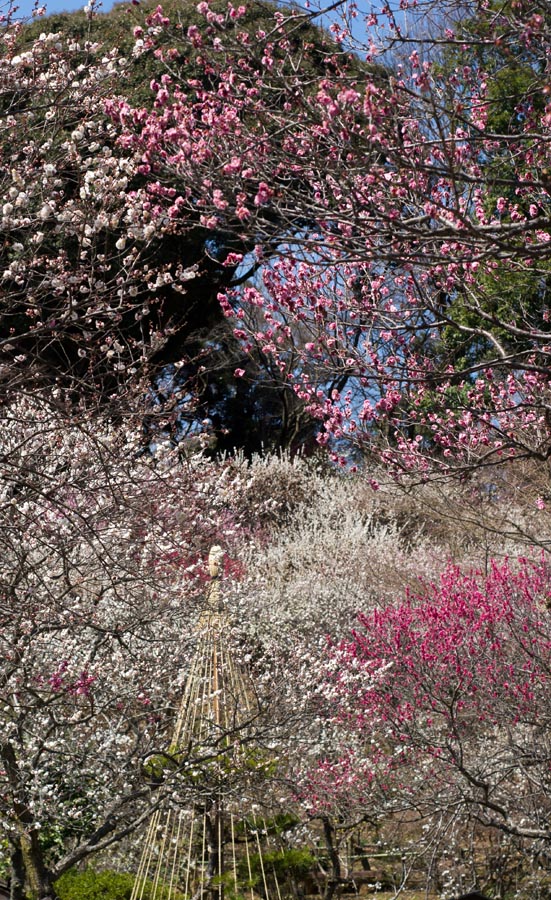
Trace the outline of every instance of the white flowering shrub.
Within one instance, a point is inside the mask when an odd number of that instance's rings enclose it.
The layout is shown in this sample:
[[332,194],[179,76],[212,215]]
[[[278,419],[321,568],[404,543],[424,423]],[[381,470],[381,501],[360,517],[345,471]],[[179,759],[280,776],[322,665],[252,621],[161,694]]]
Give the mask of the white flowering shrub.
[[410,521],[400,523],[390,504],[384,504],[362,475],[352,476],[333,472],[311,461],[274,457],[254,459],[249,469],[241,468],[242,489],[251,517],[255,516],[255,501],[259,520],[265,524],[261,537],[253,538],[240,548],[240,557],[246,573],[244,579],[233,588],[241,617],[260,641],[289,643],[347,631],[353,625],[356,613],[386,600],[439,570],[447,559],[447,549],[424,535],[421,525]]

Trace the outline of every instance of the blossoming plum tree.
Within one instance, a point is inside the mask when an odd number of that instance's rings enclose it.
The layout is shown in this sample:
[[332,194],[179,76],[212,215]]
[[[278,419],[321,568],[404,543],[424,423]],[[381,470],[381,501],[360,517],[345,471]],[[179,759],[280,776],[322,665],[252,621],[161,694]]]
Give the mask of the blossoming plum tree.
[[12,896],[49,897],[56,876],[132,831],[175,784],[152,784],[145,767],[149,756],[165,748],[193,649],[193,621],[204,599],[207,553],[212,542],[230,550],[240,531],[239,516],[233,513],[227,468],[193,455],[185,463],[169,448],[145,454],[137,437],[97,417],[84,421],[37,399],[22,398],[2,407],[0,617],[0,733],[0,822],[11,849]]
[[424,844],[435,846],[435,835],[450,832],[454,823],[474,823],[486,830],[506,835],[523,856],[548,867],[550,798],[548,733],[550,711],[548,702],[550,629],[549,608],[550,577],[547,565],[523,563],[516,571],[509,563],[495,565],[486,579],[451,566],[436,583],[427,586],[423,593],[411,594],[405,601],[361,616],[352,637],[333,647],[329,683],[342,722],[364,741],[341,766],[332,759],[321,765],[318,777],[326,788],[342,794],[351,778],[351,792],[364,790],[370,810],[379,805],[385,814],[424,823]]
[[[87,25],[65,32],[28,29],[8,14],[3,31],[0,76],[3,86],[0,143],[3,148],[0,266],[0,353],[2,383],[57,384],[73,402],[104,406],[136,396],[140,404],[154,390],[157,413],[166,397],[175,431],[210,418],[220,448],[272,446],[275,437],[264,423],[265,417],[282,444],[292,443],[303,428],[311,432],[299,398],[260,353],[248,358],[225,320],[216,295],[221,288],[238,282],[230,252],[254,246],[251,236],[213,235],[195,211],[181,221],[163,213],[162,204],[175,190],[148,175],[140,161],[117,145],[120,130],[106,113],[123,100],[126,92],[137,94],[136,71],[143,64],[163,72],[163,61],[154,58],[155,40],[169,20],[157,11],[142,19],[144,39],[136,40],[135,59],[106,44],[103,20],[96,23],[93,12]],[[248,427],[234,408],[240,405],[248,409]],[[186,64],[187,77],[199,70],[193,60]],[[239,382],[232,374],[238,365],[247,377]],[[137,189],[142,197],[141,207],[131,200]]]
[[[549,259],[548,124],[545,64],[550,28],[548,18],[523,1],[499,8],[477,2],[474,33],[453,22],[454,5],[441,0],[431,6],[440,16],[440,31],[424,39],[407,34],[389,7],[368,19],[368,61],[362,66],[337,46],[327,46],[323,76],[291,66],[287,53],[300,12],[276,12],[272,32],[258,32],[254,48],[247,33],[225,30],[226,18],[206,3],[199,4],[206,26],[189,28],[188,39],[201,53],[204,78],[179,81],[175,71],[154,84],[156,104],[151,112],[120,101],[108,105],[120,133],[119,142],[153,184],[132,194],[130,202],[141,217],[151,189],[156,196],[156,215],[183,224],[194,213],[212,234],[251,235],[256,245],[254,253],[229,256],[226,263],[261,266],[255,283],[221,294],[221,300],[247,350],[258,344],[276,357],[283,373],[324,424],[326,438],[370,439],[376,427],[383,435],[382,458],[400,472],[437,470],[442,473],[521,456],[548,458],[548,343],[545,286]],[[488,77],[472,45],[492,48],[502,61],[515,52],[531,75],[527,88],[514,99],[515,128],[496,132]],[[503,281],[522,277],[530,280],[532,303],[498,307],[492,300]],[[457,364],[457,353],[450,353],[450,335],[483,348],[480,358]],[[393,63],[375,66],[381,34],[393,45]],[[458,50],[452,70],[441,65],[437,55],[446,45]],[[344,41],[348,35],[336,25],[335,36]]]

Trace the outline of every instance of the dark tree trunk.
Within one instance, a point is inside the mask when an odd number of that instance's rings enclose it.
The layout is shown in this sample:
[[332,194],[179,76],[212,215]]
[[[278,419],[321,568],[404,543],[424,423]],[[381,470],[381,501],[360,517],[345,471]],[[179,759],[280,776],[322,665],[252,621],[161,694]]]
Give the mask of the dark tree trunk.
[[10,900],[25,900],[25,875],[23,855],[21,848],[20,842],[16,840],[11,842],[12,847],[10,855]]
[[335,829],[327,816],[322,818],[325,841],[331,866],[331,874],[327,881],[324,893],[323,900],[332,900],[339,888],[342,882],[342,870],[340,860],[334,839],[335,833]]
[[32,831],[30,835],[21,835],[21,851],[25,877],[25,896],[30,897],[30,900],[52,900],[55,895],[52,884],[52,878],[44,864],[43,857],[36,832]]

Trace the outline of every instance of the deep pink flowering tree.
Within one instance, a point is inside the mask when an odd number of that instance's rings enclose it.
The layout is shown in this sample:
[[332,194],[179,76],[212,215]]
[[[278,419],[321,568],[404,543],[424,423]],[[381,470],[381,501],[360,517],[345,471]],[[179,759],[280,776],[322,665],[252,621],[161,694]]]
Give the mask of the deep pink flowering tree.
[[551,798],[549,729],[551,720],[549,697],[551,630],[549,607],[551,580],[547,565],[522,562],[516,568],[507,563],[493,567],[487,578],[451,567],[421,594],[409,596],[406,601],[359,616],[359,625],[352,637],[331,649],[328,695],[334,699],[338,719],[351,734],[350,748],[342,760],[328,758],[320,766],[311,786],[314,808],[349,797],[357,807],[391,816],[404,816],[424,826],[426,846],[455,823],[472,824],[507,835],[519,851],[533,859],[548,859]]

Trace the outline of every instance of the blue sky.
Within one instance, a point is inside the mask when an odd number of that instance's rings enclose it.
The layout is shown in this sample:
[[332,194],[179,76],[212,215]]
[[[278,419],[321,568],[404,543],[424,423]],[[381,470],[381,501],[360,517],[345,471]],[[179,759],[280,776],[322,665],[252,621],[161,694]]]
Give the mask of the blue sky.
[[[44,0],[48,13],[67,11],[73,11],[82,8],[85,4],[87,0]],[[34,6],[33,0],[12,0],[18,7],[18,16],[27,18],[30,15]],[[107,11],[113,6],[113,0],[103,0],[102,11]],[[7,6],[7,3],[2,3],[1,6]]]

